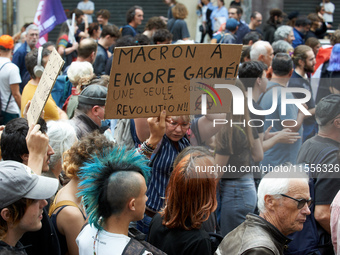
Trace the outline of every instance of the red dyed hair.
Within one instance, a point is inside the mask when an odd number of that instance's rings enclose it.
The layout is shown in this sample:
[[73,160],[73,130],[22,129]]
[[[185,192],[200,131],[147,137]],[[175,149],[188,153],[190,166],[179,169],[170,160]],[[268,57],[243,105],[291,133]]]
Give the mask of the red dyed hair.
[[[195,229],[199,229],[203,222],[207,220],[212,212],[214,212],[217,206],[216,193],[216,182],[215,175],[207,168],[214,165],[212,157],[204,155],[200,152],[195,152],[185,156],[178,164],[172,172],[169,183],[166,190],[166,194],[167,198],[166,205],[161,214],[163,217],[163,225],[169,228],[179,228],[187,230]],[[202,171],[206,168],[206,172]]]

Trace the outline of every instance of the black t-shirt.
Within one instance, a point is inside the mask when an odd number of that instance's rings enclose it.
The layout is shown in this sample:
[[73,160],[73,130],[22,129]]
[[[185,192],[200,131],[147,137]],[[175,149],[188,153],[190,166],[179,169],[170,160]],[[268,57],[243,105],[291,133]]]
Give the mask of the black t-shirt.
[[171,229],[168,228],[162,224],[162,218],[160,214],[156,214],[151,221],[149,231],[148,242],[163,251],[168,254],[184,255],[211,254],[211,247],[210,238],[207,232],[201,229],[199,230],[195,229],[191,230],[177,229],[179,228]]
[[[337,158],[337,154],[339,149],[340,144],[334,140],[317,135],[304,142],[299,152],[297,159],[297,163],[305,165],[306,163],[309,168],[311,176],[316,179],[315,184],[315,205],[329,205],[332,201],[337,193],[340,189],[340,181],[339,162]],[[326,171],[322,171],[323,168]]]
[[[312,88],[311,87],[310,82],[302,77],[294,70],[294,71],[289,81],[288,86],[288,87],[295,88],[300,88],[307,89],[311,94],[311,99],[306,103],[308,107],[309,110],[315,108],[315,102],[313,98]],[[310,125],[316,122],[314,116],[310,116],[310,117],[304,119],[304,124]],[[303,93],[293,93],[294,97],[299,99],[304,98],[305,98],[305,94]]]
[[[254,120],[258,120],[256,121],[251,121],[251,125],[253,126],[257,126],[256,129],[258,134],[260,134],[264,133],[264,126],[265,116],[263,115],[257,115],[251,112],[249,112],[250,114],[250,119]],[[263,110],[262,107],[253,100],[253,107],[257,110]]]
[[332,93],[336,93],[336,89],[340,91],[340,71],[336,71],[332,72],[333,71],[328,71],[327,69],[329,66],[329,61],[328,61],[323,64],[323,66],[321,72],[321,77],[318,88],[315,102],[316,104],[324,97],[331,94]]
[[59,245],[59,241],[51,220],[48,215],[46,208],[43,208],[43,217],[41,221],[42,223],[42,227],[40,230],[33,232],[26,232],[20,240],[21,243],[26,247],[25,249],[28,255],[47,255],[45,254],[54,255],[59,255],[61,254]]
[[[241,126],[237,125],[233,125],[232,132],[232,145],[233,146],[229,147],[229,143],[228,132],[225,132],[218,134],[217,139],[220,139],[220,144],[216,148],[216,154],[222,155],[229,156],[229,159],[227,164],[227,168],[233,171],[224,171],[223,178],[226,179],[230,179],[246,177],[252,177],[252,175],[249,175],[249,171],[243,171],[245,172],[240,171],[241,167],[253,165],[253,162],[246,132]],[[257,134],[256,130],[252,128],[254,139],[256,139],[259,137],[254,135]]]
[[241,2],[232,1],[230,4],[230,6],[240,6],[241,8]]

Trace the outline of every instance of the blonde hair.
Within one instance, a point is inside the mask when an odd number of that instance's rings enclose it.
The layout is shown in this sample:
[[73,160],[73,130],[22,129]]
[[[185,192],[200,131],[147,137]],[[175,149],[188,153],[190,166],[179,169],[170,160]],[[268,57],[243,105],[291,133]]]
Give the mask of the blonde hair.
[[92,64],[86,61],[84,62],[72,62],[68,70],[67,71],[67,75],[69,79],[75,88],[78,85],[80,80],[83,79],[90,79],[91,76],[91,80],[94,74],[94,70]]

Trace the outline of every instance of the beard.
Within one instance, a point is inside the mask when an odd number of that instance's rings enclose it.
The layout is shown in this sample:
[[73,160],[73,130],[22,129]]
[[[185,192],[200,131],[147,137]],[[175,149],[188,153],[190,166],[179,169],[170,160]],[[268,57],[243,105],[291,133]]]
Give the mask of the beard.
[[309,66],[305,65],[304,67],[304,71],[307,73],[313,73],[314,71],[314,66]]

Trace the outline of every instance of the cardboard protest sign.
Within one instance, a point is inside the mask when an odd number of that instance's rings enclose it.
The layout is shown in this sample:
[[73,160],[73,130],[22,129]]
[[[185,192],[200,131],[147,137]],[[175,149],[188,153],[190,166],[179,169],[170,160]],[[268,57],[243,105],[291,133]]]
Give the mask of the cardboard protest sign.
[[[156,116],[164,109],[166,110],[168,115],[200,114],[200,107],[197,107],[197,98],[200,97],[204,90],[196,89],[196,86],[200,87],[208,85],[205,80],[204,85],[198,83],[194,85],[190,83],[190,79],[209,79],[210,80],[218,78],[218,83],[234,83],[234,78],[236,77],[242,48],[242,45],[213,44],[183,44],[179,45],[160,45],[127,47],[115,48],[106,103],[105,114],[106,119],[147,117]],[[221,101],[226,101],[230,96],[225,92],[221,94]],[[212,112],[226,112],[226,109],[215,107]],[[195,99],[189,99],[196,93]]]
[[46,65],[43,73],[32,100],[31,99],[31,104],[27,113],[27,118],[29,126],[37,123],[46,103],[58,76],[64,64],[64,62],[59,53],[54,49],[50,55],[49,59]]

